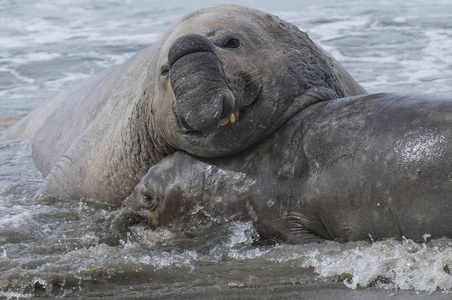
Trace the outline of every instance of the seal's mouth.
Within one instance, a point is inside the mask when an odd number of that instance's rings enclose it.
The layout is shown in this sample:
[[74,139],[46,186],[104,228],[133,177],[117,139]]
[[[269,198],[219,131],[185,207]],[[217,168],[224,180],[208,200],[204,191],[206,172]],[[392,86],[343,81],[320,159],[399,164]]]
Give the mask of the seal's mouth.
[[223,119],[220,119],[219,124],[220,128],[221,127],[228,125],[229,123],[232,124],[234,123],[239,119],[240,111],[239,109],[235,109],[230,115],[230,116]]
[[137,210],[128,209],[127,207],[123,207],[122,212],[121,212],[123,220],[126,222],[127,226],[142,225],[148,228],[149,229],[154,230],[156,227],[151,218],[148,211],[144,209],[143,210],[135,211]]
[[181,118],[177,117],[180,129],[183,134],[195,136],[200,137],[207,137],[212,134],[216,134],[220,130],[227,129],[243,121],[248,113],[253,110],[254,107],[258,101],[261,95],[262,87],[258,91],[256,97],[248,104],[242,107],[233,109],[230,115],[224,118],[219,120],[219,124],[217,129],[209,132],[201,131],[193,129]]

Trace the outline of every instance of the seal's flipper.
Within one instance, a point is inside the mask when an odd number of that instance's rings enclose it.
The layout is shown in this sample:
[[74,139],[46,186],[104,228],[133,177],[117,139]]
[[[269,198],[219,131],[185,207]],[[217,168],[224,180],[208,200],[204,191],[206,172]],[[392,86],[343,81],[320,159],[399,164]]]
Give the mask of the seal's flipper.
[[303,244],[315,242],[321,242],[330,239],[328,233],[323,225],[312,219],[298,213],[291,213],[285,218],[289,226],[287,233],[287,241],[292,243],[299,244]]

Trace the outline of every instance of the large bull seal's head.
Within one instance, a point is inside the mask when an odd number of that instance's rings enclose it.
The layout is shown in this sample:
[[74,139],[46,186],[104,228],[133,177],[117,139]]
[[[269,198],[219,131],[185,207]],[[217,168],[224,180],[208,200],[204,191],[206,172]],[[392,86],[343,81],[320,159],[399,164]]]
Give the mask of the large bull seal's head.
[[165,144],[177,149],[181,149],[198,156],[221,156],[236,152],[260,140],[278,128],[297,112],[314,103],[346,96],[345,88],[324,52],[311,41],[307,35],[294,26],[266,13],[239,6],[221,5],[200,10],[186,16],[172,27],[158,45],[160,53],[152,63],[150,80],[153,81],[147,97],[150,97],[150,132],[159,132],[153,136],[154,144]]

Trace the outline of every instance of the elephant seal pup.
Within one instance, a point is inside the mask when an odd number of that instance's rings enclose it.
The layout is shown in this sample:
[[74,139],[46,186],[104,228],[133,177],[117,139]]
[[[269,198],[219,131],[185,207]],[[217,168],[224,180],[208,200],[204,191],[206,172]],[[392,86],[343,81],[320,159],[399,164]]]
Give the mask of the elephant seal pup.
[[225,217],[230,220],[251,220],[262,237],[273,237],[287,242],[298,243],[326,240],[342,241],[404,237],[416,241],[424,241],[424,234],[430,234],[432,238],[452,237],[452,99],[391,94],[376,94],[349,98],[315,104],[299,113],[269,137],[239,154],[221,158],[200,159],[181,152],[171,155],[150,169],[123,205],[123,213],[127,219],[144,221],[151,227],[164,226],[190,211],[195,206],[204,209],[208,215]]
[[365,92],[340,65],[294,26],[266,13],[244,7],[225,5],[198,10],[183,17],[155,44],[143,50],[119,67],[100,74],[78,87],[59,96],[44,107],[28,116],[6,134],[11,138],[23,138],[31,143],[35,163],[46,179],[41,193],[68,198],[90,198],[117,205],[130,193],[150,167],[179,148],[197,156],[209,157],[224,156],[241,150],[259,141],[278,128],[296,113],[314,103]]

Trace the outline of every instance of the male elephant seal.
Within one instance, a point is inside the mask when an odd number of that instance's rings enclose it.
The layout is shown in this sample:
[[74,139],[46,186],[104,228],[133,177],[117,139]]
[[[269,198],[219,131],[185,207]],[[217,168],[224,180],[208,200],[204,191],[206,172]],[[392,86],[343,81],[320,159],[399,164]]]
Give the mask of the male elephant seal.
[[260,235],[294,243],[328,240],[342,241],[407,237],[415,241],[424,241],[424,234],[430,234],[432,238],[452,237],[452,98],[440,98],[396,95],[392,94],[376,94],[337,100],[315,104],[299,113],[273,134],[240,154],[227,157],[200,159],[181,152],[175,153],[151,168],[124,203],[123,213],[127,219],[144,221],[151,227],[164,226],[197,206],[213,216],[237,220],[252,220]]
[[255,143],[277,129],[296,113],[313,103],[366,93],[340,65],[294,26],[266,13],[244,7],[226,5],[198,10],[183,17],[172,27],[160,41],[138,53],[121,66],[98,75],[80,86],[59,96],[44,107],[28,116],[7,134],[12,138],[24,138],[32,144],[33,157],[38,168],[46,178],[42,193],[69,198],[90,198],[119,205],[150,167],[175,150],[180,149],[198,156],[213,157],[235,153]]

